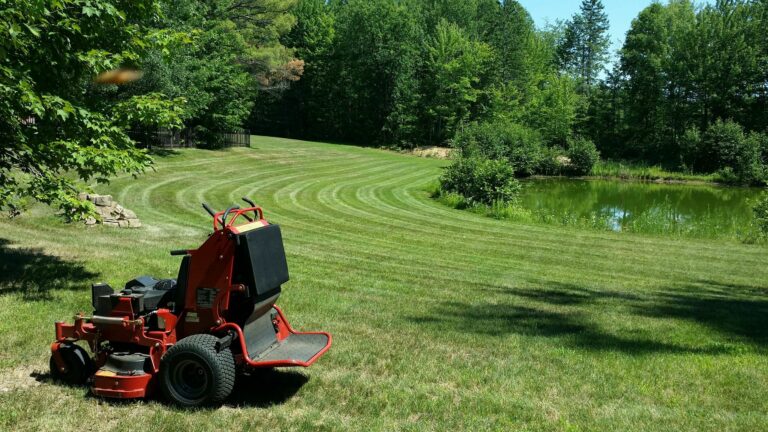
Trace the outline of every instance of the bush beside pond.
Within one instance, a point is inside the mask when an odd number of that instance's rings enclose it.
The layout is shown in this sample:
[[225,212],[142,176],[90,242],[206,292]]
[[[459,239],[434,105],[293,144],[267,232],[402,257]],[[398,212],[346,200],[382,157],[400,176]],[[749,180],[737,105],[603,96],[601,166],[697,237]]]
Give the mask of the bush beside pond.
[[766,179],[766,161],[768,161],[768,135],[758,133],[745,133],[741,125],[730,120],[724,121],[719,120],[711,124],[702,134],[695,129],[688,130],[682,138],[684,151],[683,158],[684,165],[696,172],[703,172],[707,173],[716,172],[719,181],[732,184],[757,184],[764,183]]
[[462,158],[480,158],[505,161],[512,166],[516,177],[528,177],[534,175],[588,175],[599,158],[599,154],[593,142],[585,138],[575,138],[568,140],[568,150],[555,145],[547,145],[538,131],[517,123],[501,120],[488,122],[471,124],[456,134],[452,143]]
[[446,170],[440,181],[441,192],[458,194],[465,198],[470,204],[475,203],[490,205],[497,203],[509,204],[515,202],[520,191],[520,184],[515,178],[515,173],[513,167],[505,161],[476,157],[462,157],[455,160]]
[[568,145],[568,157],[570,160],[570,172],[577,175],[586,175],[590,174],[593,168],[599,159],[599,153],[594,143],[590,140],[585,138],[578,137],[569,140]]

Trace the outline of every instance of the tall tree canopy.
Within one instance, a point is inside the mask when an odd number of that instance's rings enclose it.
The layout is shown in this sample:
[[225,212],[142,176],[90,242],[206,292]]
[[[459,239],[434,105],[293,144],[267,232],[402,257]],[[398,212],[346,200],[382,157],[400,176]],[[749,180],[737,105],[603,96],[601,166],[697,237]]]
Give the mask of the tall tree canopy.
[[765,113],[768,85],[765,69],[768,59],[765,43],[765,30],[768,23],[765,2],[749,1],[718,1],[697,10],[690,0],[674,0],[665,5],[655,3],[643,10],[633,22],[620,55],[621,80],[614,85],[623,95],[621,108],[625,113],[625,122],[616,125],[618,133],[624,137],[619,154],[696,169],[686,158],[689,143],[684,139],[689,129],[702,132],[719,120],[732,120],[750,131],[765,132],[768,124]]
[[587,89],[595,84],[608,59],[608,50],[610,43],[608,34],[609,22],[601,0],[582,0],[579,13],[574,16],[566,25],[560,50],[559,55],[562,68],[580,79]]
[[517,1],[467,0],[396,1],[392,0],[344,1],[300,0],[296,8],[297,24],[283,41],[305,61],[305,74],[288,91],[274,96],[270,103],[257,107],[251,119],[251,126],[259,131],[311,138],[336,139],[361,143],[394,145],[447,144],[458,130],[468,123],[498,118],[531,124],[534,128],[549,129],[548,120],[556,126],[544,134],[562,144],[570,133],[577,99],[570,92],[572,79],[557,74],[556,39],[551,33],[537,31],[527,11]]
[[0,152],[0,208],[16,213],[28,197],[57,205],[69,215],[76,216],[89,208],[89,204],[78,200],[76,179],[102,181],[119,172],[139,173],[151,163],[144,151],[136,149],[125,131],[134,122],[145,122],[169,126],[178,125],[179,119],[174,105],[158,94],[137,94],[132,97],[120,98],[115,87],[97,88],[91,83],[98,73],[122,66],[138,65],[148,40],[147,30],[158,11],[158,3],[154,0],[119,1],[72,0],[3,0],[0,4],[0,137],[3,142]]
[[[76,193],[92,181],[103,181],[120,172],[139,174],[152,163],[146,151],[138,148],[127,132],[134,128],[195,127],[207,142],[215,141],[218,132],[242,126],[263,91],[285,88],[285,83],[299,79],[304,65],[279,40],[296,22],[290,11],[295,0],[218,0],[206,2],[191,0],[0,0],[0,140],[0,209],[16,213],[30,197],[60,207],[68,217],[78,218],[92,209],[89,203],[78,200]],[[125,67],[142,69],[144,77],[136,83],[120,85],[94,85],[94,78],[102,72]]]
[[303,72],[303,62],[295,59],[292,51],[280,43],[279,37],[289,31],[295,23],[295,18],[289,12],[295,4],[295,0],[220,0],[208,2],[193,0],[176,0],[160,2],[161,18],[156,24],[158,33],[178,36],[165,45],[155,44],[141,62],[146,76],[130,90],[141,92],[160,92],[173,97],[186,97],[190,101],[185,113],[185,125],[195,128],[203,139],[210,142],[216,139],[216,132],[229,131],[241,127],[263,92],[283,89],[287,82],[298,80]]

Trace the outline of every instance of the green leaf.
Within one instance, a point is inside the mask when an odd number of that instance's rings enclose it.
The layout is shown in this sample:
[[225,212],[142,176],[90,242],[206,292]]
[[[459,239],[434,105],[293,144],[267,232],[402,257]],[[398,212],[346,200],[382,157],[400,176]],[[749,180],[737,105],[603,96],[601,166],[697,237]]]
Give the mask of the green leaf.
[[32,25],[25,23],[24,25],[27,29],[33,36],[38,37],[40,36],[40,29]]
[[83,6],[82,10],[83,14],[89,17],[98,16],[101,14],[99,10],[91,6]]

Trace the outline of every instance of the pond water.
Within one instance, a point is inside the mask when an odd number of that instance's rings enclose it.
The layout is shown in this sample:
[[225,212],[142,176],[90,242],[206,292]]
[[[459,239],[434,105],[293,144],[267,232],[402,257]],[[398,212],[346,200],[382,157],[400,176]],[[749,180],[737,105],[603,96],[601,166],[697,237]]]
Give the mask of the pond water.
[[531,179],[523,181],[522,206],[531,211],[537,220],[568,225],[590,226],[617,231],[624,231],[687,235],[707,237],[737,237],[746,233],[752,221],[751,205],[763,191],[758,188],[746,188],[665,184],[602,180],[554,179]]

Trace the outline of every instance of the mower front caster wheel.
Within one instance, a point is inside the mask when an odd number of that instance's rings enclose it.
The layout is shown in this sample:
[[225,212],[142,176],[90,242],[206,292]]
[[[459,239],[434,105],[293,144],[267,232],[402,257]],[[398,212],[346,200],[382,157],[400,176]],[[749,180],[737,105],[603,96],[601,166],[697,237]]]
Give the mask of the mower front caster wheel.
[[59,367],[53,355],[51,357],[49,363],[51,376],[54,380],[63,382],[69,385],[76,386],[85,384],[94,371],[94,364],[85,349],[75,344],[66,343],[62,343],[57,350],[60,355],[63,362],[63,368]]
[[172,402],[182,407],[192,407],[218,404],[228,397],[232,391],[235,380],[235,361],[229,347],[216,351],[218,338],[208,334],[199,334],[184,338],[168,350],[161,360],[159,379],[163,394]]

